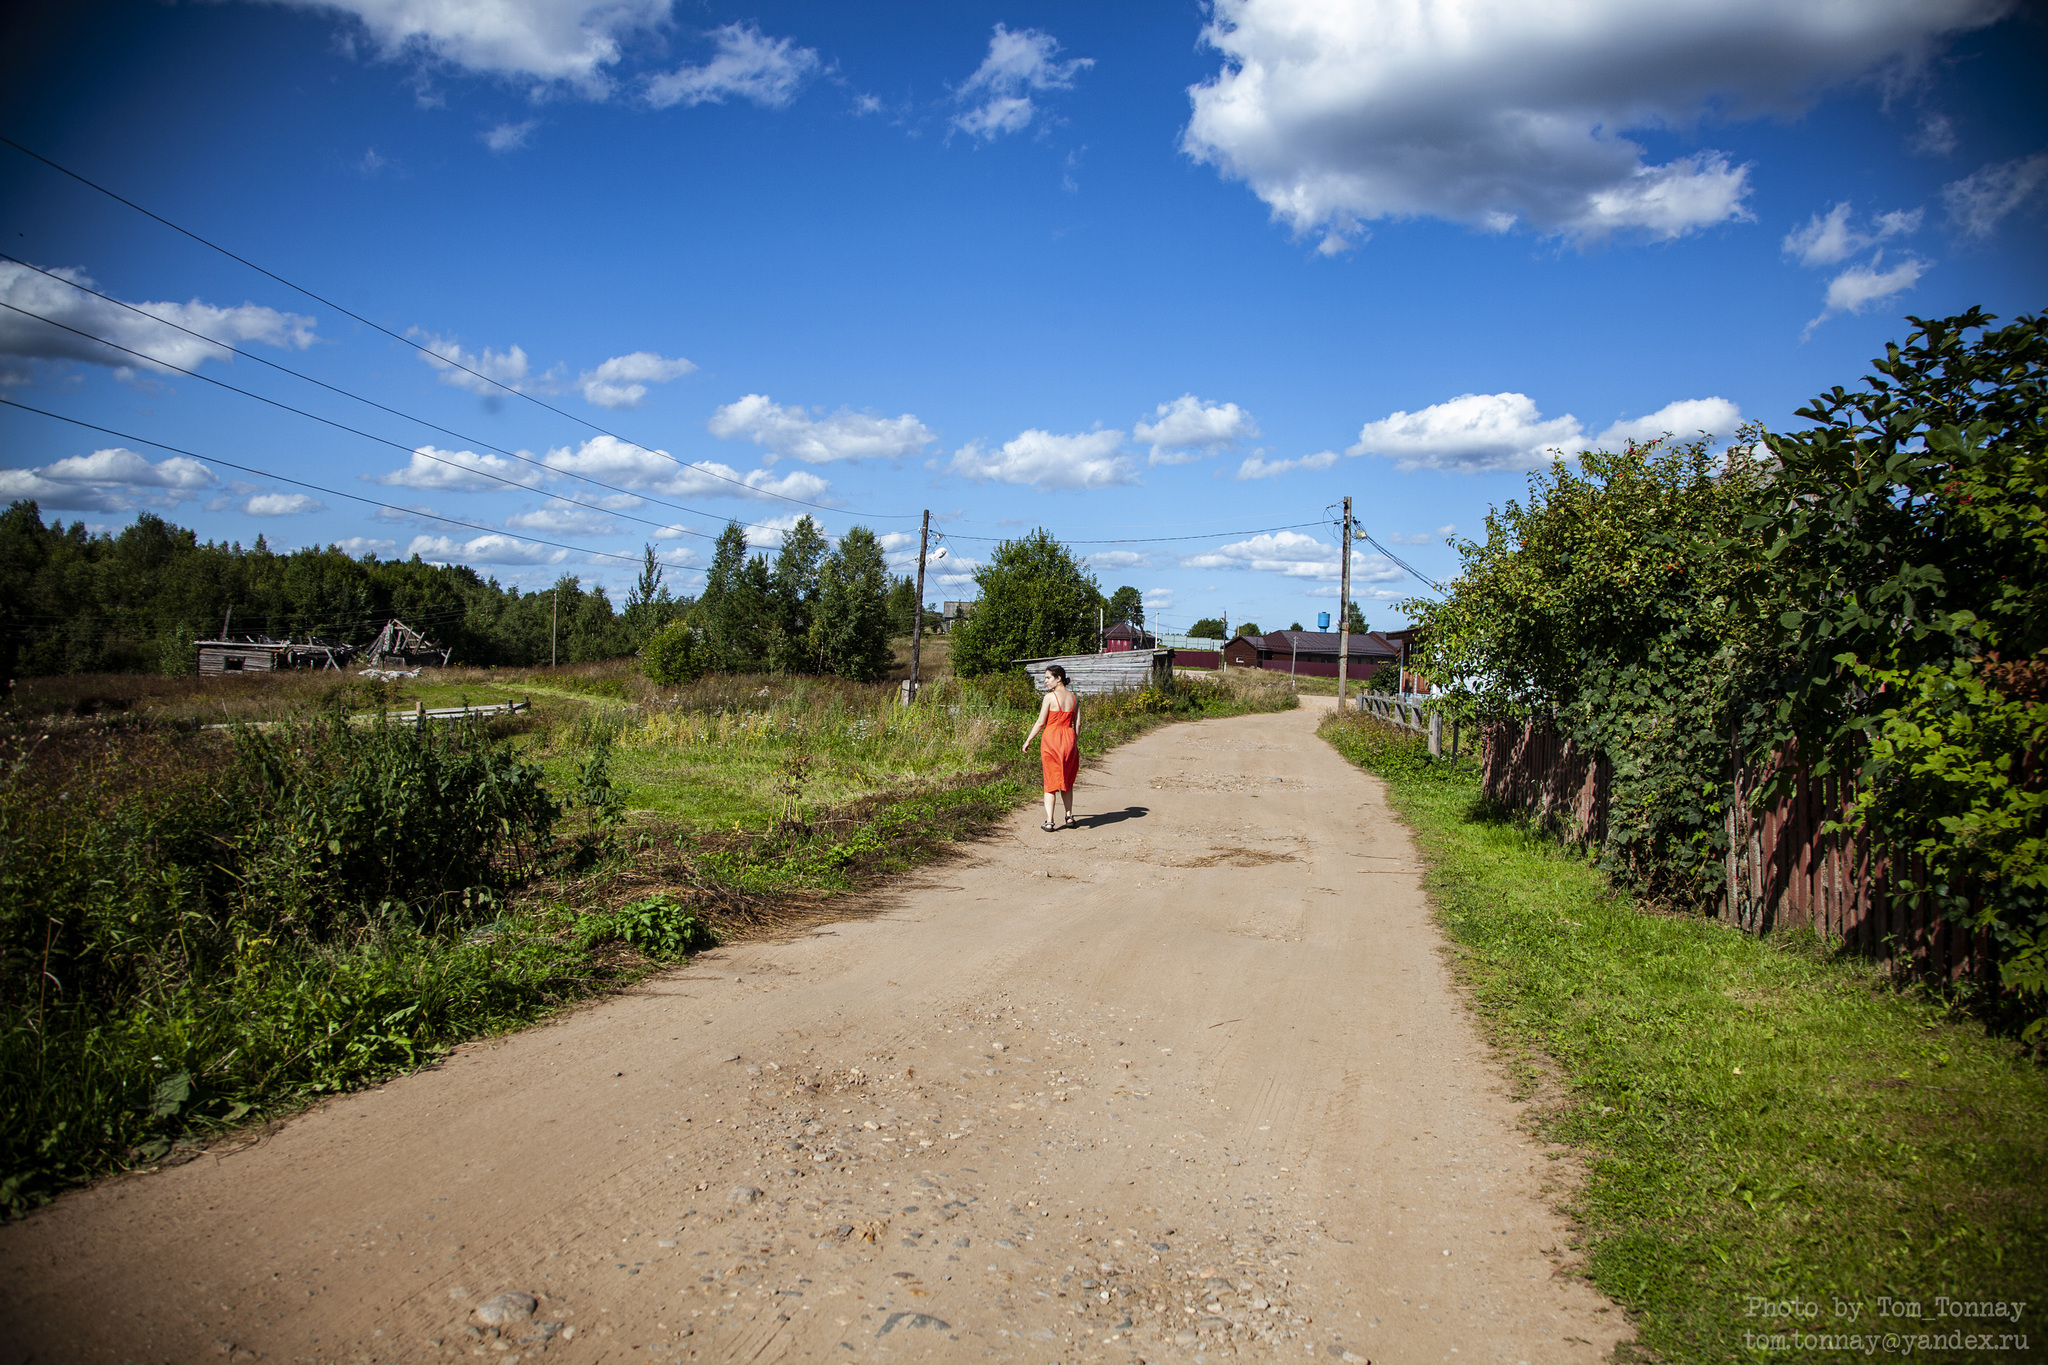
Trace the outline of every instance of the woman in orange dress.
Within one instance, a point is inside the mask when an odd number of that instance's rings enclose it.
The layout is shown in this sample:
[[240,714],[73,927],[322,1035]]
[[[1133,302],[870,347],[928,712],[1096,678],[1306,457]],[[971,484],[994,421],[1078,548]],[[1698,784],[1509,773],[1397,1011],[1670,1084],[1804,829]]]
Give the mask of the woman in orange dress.
[[1055,797],[1059,797],[1064,805],[1064,828],[1077,828],[1072,812],[1072,791],[1078,770],[1078,697],[1067,687],[1065,669],[1056,663],[1046,669],[1052,684],[1044,697],[1038,717],[1020,749],[1027,751],[1032,738],[1043,730],[1041,749],[1045,795],[1045,819],[1040,828],[1049,832],[1055,829],[1054,817]]

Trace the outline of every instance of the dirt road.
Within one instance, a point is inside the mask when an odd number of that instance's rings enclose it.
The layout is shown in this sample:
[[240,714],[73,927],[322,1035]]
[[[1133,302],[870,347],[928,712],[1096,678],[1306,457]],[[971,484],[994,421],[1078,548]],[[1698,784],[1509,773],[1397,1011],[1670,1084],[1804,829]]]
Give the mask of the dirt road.
[[[1165,727],[1082,772],[1083,831],[1044,835],[1034,809],[956,862],[910,880],[877,918],[830,925],[799,941],[725,949],[558,1023],[462,1049],[443,1066],[321,1107],[256,1145],[82,1192],[0,1233],[0,1359],[11,1361],[419,1361],[480,1355],[510,1361],[937,1359],[1216,1361],[1225,1357],[1534,1362],[1598,1361],[1627,1329],[1620,1311],[1556,1269],[1566,1233],[1543,1191],[1554,1166],[1523,1132],[1439,958],[1408,840],[1375,784],[1316,740],[1316,699],[1300,712]],[[478,1321],[480,1302],[511,1292],[500,1328]]]

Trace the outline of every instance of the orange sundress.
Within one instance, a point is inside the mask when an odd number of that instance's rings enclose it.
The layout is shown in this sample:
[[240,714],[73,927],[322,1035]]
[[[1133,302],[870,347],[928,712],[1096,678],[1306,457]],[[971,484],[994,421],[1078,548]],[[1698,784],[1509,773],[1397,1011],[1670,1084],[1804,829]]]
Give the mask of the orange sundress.
[[1041,752],[1045,792],[1068,792],[1073,789],[1078,770],[1079,757],[1077,739],[1074,727],[1075,711],[1049,710],[1041,736]]

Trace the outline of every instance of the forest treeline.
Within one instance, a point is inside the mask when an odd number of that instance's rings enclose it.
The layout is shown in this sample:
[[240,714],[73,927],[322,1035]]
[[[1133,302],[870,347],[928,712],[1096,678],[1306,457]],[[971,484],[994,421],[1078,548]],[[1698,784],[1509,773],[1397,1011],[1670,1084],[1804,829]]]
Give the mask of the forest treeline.
[[[887,663],[889,638],[908,634],[916,604],[912,582],[888,575],[875,536],[856,527],[834,549],[811,519],[801,519],[775,556],[748,555],[744,529],[733,523],[722,532],[708,590],[698,599],[671,593],[651,546],[624,603],[567,573],[551,587],[524,592],[466,566],[349,555],[334,545],[273,552],[260,535],[252,546],[200,540],[195,532],[147,512],[117,533],[90,533],[82,522],[44,521],[36,502],[16,501],[0,514],[0,678],[103,672],[187,673],[195,667],[193,641],[222,634],[306,638],[364,645],[394,616],[452,649],[455,662],[515,666],[589,662],[633,655],[664,625],[687,619],[716,647],[719,666],[875,677]],[[809,633],[827,597],[839,634],[823,652],[810,646]]]

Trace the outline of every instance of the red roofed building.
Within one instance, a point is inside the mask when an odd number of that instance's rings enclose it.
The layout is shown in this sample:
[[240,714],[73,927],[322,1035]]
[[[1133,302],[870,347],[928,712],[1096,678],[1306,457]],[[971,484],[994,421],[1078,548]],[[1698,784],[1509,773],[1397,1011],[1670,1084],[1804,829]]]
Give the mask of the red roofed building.
[[[1276,631],[1259,636],[1239,636],[1224,647],[1223,656],[1230,666],[1259,668],[1305,676],[1336,677],[1337,670],[1338,632]],[[1361,683],[1381,666],[1397,666],[1401,649],[1378,632],[1348,635],[1348,680]]]

